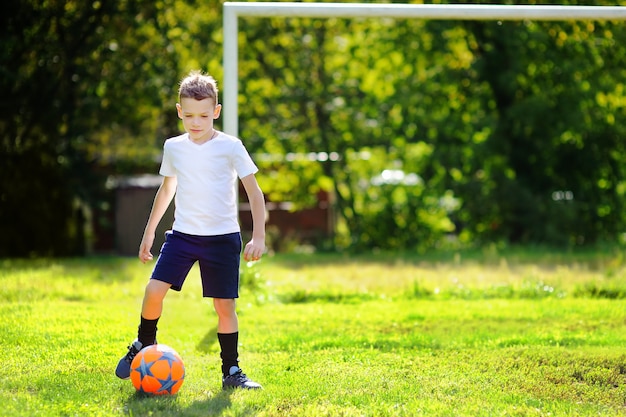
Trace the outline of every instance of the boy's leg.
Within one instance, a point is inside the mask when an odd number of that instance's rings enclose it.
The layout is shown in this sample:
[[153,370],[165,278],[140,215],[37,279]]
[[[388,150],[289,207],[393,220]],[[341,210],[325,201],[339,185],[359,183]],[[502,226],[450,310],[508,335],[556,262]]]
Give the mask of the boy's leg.
[[240,233],[229,233],[231,234],[204,237],[203,251],[199,257],[199,261],[203,290],[203,297],[212,298],[215,310],[218,316],[217,335],[221,350],[223,382],[223,388],[235,387],[248,389],[261,388],[260,385],[248,379],[238,366],[238,318],[236,312],[236,299],[239,294],[239,270],[242,245]]
[[232,366],[238,367],[238,318],[236,312],[236,301],[233,299],[221,299],[215,298],[213,302],[215,310],[218,316],[217,336],[221,349],[222,371],[225,376],[229,374],[229,371]]
[[141,319],[140,325],[138,331],[138,339],[144,347],[154,344],[156,340],[157,326],[158,321],[162,313],[163,305],[163,301],[171,284],[151,278],[146,287],[142,304]]
[[218,316],[218,324],[217,329],[218,333],[222,333],[225,334],[238,332],[238,319],[236,311],[236,299],[228,299],[214,298],[213,302],[215,310]]
[[195,253],[195,248],[200,247],[195,237],[174,231],[168,231],[165,236],[165,242],[162,246],[150,279],[145,289],[141,315],[141,322],[138,329],[138,338],[128,348],[128,352],[119,362],[115,374],[124,380],[130,376],[130,365],[132,360],[143,347],[156,343],[157,323],[161,315],[163,306],[163,300],[169,289],[180,291],[189,271],[197,260]]
[[129,346],[126,355],[119,360],[116,370],[116,375],[122,379],[127,379],[130,375],[130,366],[132,361],[138,352],[143,348],[156,343],[157,324],[162,312],[163,300],[169,289],[172,285],[155,279],[151,279],[146,286],[142,307],[141,319],[138,331],[138,338]]
[[238,318],[236,312],[236,303],[234,299],[220,299],[214,298],[214,305],[218,317],[218,339],[221,348],[221,352],[223,379],[223,388],[231,388],[260,389],[261,385],[249,379],[238,366]]

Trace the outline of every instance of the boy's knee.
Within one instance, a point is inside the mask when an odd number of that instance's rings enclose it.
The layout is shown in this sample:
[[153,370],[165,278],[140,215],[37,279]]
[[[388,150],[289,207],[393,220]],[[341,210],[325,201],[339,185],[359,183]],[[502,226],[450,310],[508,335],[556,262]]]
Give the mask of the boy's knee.
[[220,316],[227,315],[231,315],[235,314],[236,307],[236,303],[234,299],[214,299],[214,306],[216,313]]
[[146,286],[145,291],[145,298],[164,298],[171,285],[162,281],[151,279]]

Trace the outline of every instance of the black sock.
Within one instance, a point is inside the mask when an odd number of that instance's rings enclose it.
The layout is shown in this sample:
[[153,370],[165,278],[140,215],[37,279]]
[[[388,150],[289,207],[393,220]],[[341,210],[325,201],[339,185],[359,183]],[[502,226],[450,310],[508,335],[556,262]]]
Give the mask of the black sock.
[[227,334],[219,333],[217,334],[219,343],[221,348],[221,352],[220,356],[222,360],[222,371],[225,376],[229,375],[229,371],[232,366],[238,366],[238,332]]
[[155,344],[157,331],[157,325],[159,318],[152,320],[145,319],[142,315],[140,325],[138,329],[138,339],[142,344],[143,347],[149,346]]

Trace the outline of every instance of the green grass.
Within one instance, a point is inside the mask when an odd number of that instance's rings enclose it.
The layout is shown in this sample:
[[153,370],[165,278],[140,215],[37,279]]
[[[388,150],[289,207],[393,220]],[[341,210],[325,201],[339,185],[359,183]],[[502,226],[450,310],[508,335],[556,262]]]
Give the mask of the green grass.
[[215,315],[208,300],[202,300],[197,268],[193,270],[182,292],[167,295],[158,340],[175,348],[182,355],[188,372],[178,396],[159,398],[138,396],[130,382],[117,379],[112,372],[128,343],[135,337],[143,288],[152,268],[134,259],[112,258],[64,260],[0,261],[0,416],[541,416],[626,416],[626,283],[623,278],[626,266],[621,251],[554,252],[531,248],[502,250],[490,248],[470,253],[345,255],[281,255],[243,266],[243,288],[238,307],[241,327],[240,352],[243,370],[265,387],[259,392],[221,392]]

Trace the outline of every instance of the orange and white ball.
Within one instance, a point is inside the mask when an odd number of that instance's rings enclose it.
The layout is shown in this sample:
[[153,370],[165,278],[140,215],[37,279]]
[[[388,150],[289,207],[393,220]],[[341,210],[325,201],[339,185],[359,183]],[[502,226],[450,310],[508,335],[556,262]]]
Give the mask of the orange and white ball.
[[176,394],[184,382],[185,372],[184,364],[178,353],[172,348],[166,345],[160,344],[148,346],[140,351],[135,357],[131,363],[131,371],[130,378],[134,386],[139,392],[156,395],[172,395]]

